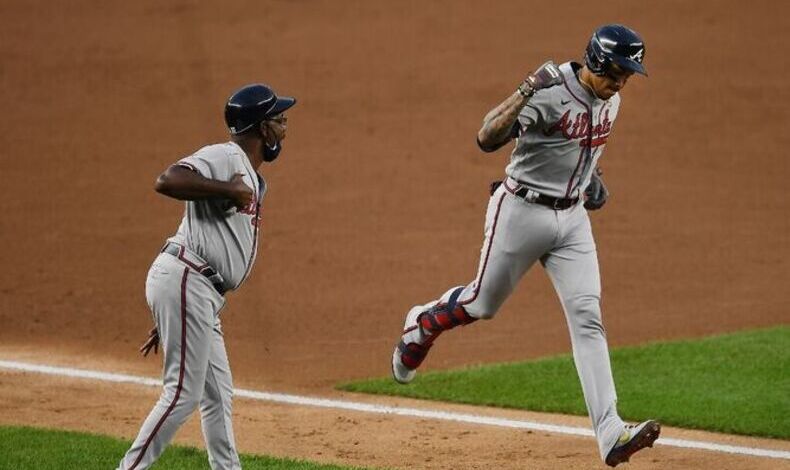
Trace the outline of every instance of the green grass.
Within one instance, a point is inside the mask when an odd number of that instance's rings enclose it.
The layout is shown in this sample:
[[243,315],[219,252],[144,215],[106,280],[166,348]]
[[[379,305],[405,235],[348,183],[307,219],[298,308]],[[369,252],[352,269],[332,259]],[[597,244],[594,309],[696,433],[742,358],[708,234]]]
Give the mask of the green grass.
[[[790,435],[790,327],[782,327],[744,332],[695,340],[660,343],[612,350],[610,354],[618,393],[618,409],[624,419],[636,421],[655,418],[668,425],[729,433],[789,439]],[[406,386],[397,384],[390,378],[361,381],[338,385],[341,390],[471,404],[581,415],[587,415],[580,386],[571,355],[564,355],[527,362],[487,365],[447,371],[419,372],[414,382]]]
[[[103,436],[72,432],[8,426],[0,428],[0,470],[54,470],[58,469],[103,470],[115,468],[132,442]],[[180,470],[209,469],[206,452],[191,447],[170,446],[152,468],[162,470]],[[245,470],[265,469],[270,470],[347,470],[360,468],[315,464],[309,462],[250,455],[240,455],[242,465]]]

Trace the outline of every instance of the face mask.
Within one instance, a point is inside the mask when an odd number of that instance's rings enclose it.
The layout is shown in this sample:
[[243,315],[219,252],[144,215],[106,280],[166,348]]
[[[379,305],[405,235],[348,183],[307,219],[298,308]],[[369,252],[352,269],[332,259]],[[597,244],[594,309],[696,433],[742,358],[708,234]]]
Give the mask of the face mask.
[[[275,141],[275,143],[271,148],[267,142],[266,133],[261,132],[261,136],[263,140],[262,151],[262,155],[263,161],[267,162],[271,162],[275,160],[278,156],[282,148],[280,141]],[[269,129],[270,132],[274,132],[273,131]]]
[[262,146],[263,160],[266,162],[271,162],[275,160],[278,156],[282,148],[281,143],[277,142],[273,147],[269,147],[266,143]]

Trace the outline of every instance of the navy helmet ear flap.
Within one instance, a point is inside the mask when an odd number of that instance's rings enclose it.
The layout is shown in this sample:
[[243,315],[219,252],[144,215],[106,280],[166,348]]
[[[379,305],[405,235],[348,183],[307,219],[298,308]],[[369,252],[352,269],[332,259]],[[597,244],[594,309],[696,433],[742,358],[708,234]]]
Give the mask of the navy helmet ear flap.
[[608,68],[611,61],[603,52],[603,49],[601,45],[596,31],[588,43],[585,54],[585,64],[591,72],[597,75],[603,75]]

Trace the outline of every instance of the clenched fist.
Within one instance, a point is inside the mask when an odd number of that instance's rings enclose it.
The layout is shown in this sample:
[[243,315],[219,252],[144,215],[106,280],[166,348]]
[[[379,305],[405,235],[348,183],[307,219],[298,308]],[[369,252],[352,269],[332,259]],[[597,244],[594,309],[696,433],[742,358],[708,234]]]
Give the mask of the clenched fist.
[[557,85],[563,83],[564,79],[558,67],[550,60],[542,65],[534,72],[527,77],[518,88],[519,93],[525,97],[529,97],[539,90]]
[[254,196],[254,191],[243,182],[243,173],[235,173],[228,183],[229,185],[228,192],[232,205],[241,210],[248,206],[252,203]]

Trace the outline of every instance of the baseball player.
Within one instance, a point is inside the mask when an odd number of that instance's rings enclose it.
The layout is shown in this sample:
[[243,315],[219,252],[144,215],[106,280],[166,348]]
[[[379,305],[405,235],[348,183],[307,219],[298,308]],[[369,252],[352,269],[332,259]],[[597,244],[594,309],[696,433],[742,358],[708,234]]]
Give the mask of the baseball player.
[[155,191],[186,202],[186,209],[180,226],[175,235],[169,238],[149,270],[146,285],[146,298],[156,325],[141,350],[146,355],[152,347],[156,351],[160,338],[163,348],[163,393],[145,421],[136,439],[117,468],[124,470],[149,468],[162,453],[178,429],[197,407],[200,411],[203,431],[211,469],[241,469],[231,422],[233,384],[221,328],[220,313],[225,304],[224,293],[238,288],[248,276],[256,257],[262,198],[266,191],[266,182],[257,172],[262,162],[273,162],[280,152],[286,131],[285,111],[295,104],[295,98],[278,96],[267,85],[253,84],[241,88],[230,96],[225,107],[225,120],[232,136],[229,142],[206,146],[169,167],[156,181]]
[[477,137],[479,147],[485,152],[493,152],[514,139],[516,144],[505,172],[508,178],[492,184],[485,225],[485,235],[477,276],[469,285],[451,288],[437,300],[413,308],[407,313],[403,332],[392,356],[392,372],[395,380],[404,384],[410,382],[435,341],[443,331],[494,316],[525,273],[536,261],[540,261],[552,281],[565,313],[573,348],[573,355],[602,459],[611,467],[627,461],[634,452],[653,444],[660,432],[660,424],[651,420],[635,425],[624,424],[616,411],[616,396],[600,308],[601,290],[597,254],[587,210],[599,209],[607,201],[608,193],[596,168],[618,113],[620,98],[619,92],[634,73],[647,75],[643,64],[645,46],[639,35],[625,26],[613,24],[597,28],[587,46],[583,65],[570,61],[557,66],[550,61],[542,65],[519,86],[516,91],[486,115]]

